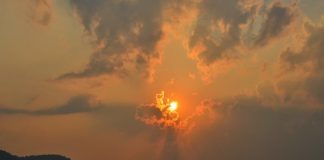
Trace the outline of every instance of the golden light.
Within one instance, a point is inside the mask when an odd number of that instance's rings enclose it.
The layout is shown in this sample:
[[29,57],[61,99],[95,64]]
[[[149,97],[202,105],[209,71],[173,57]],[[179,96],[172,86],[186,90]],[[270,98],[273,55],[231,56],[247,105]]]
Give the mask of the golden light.
[[165,98],[164,93],[164,91],[159,92],[161,93],[156,94],[156,102],[154,106],[155,107],[159,109],[162,115],[162,117],[158,119],[150,119],[147,121],[144,122],[151,123],[153,122],[159,124],[160,126],[169,127],[176,127],[179,123],[179,113],[177,112],[178,106],[178,102],[174,100],[169,101],[171,100],[169,98]]
[[170,104],[169,108],[167,109],[172,112],[173,112],[177,109],[178,105],[179,104],[175,101],[172,101]]

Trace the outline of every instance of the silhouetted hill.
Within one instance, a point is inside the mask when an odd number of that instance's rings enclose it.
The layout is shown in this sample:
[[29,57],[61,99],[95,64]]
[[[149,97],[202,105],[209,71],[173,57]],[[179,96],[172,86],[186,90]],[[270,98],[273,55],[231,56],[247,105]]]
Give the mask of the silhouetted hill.
[[5,151],[1,150],[0,151],[0,160],[69,160],[71,159],[60,155],[39,155],[25,156],[21,157],[13,155]]

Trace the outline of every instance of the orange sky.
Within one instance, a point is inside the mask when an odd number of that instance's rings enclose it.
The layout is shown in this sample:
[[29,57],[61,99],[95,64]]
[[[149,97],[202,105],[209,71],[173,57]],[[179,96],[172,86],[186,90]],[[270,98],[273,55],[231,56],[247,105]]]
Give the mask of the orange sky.
[[[125,0],[81,0],[36,0],[20,1],[4,0],[0,6],[0,148],[20,155],[52,153],[62,154],[77,160],[102,159],[159,159],[212,159],[216,157],[211,148],[218,148],[217,152],[224,160],[238,158],[230,155],[231,151],[237,155],[251,155],[263,141],[270,146],[289,136],[290,132],[295,133],[291,140],[300,145],[310,144],[313,150],[324,146],[323,136],[316,134],[324,132],[322,119],[317,119],[317,115],[323,115],[324,94],[323,89],[324,80],[323,69],[324,3],[320,0],[281,1],[261,0],[179,0],[175,1]],[[155,126],[150,126],[134,119],[137,106],[153,103],[155,99],[155,94],[163,90],[170,97],[178,101],[180,117],[188,124],[186,129],[174,132],[162,130]],[[257,155],[244,157],[251,159],[279,159],[283,157],[268,157],[282,152],[270,147],[262,149]],[[294,150],[303,150],[309,159],[322,159],[324,155],[316,151],[312,152],[301,147]],[[287,151],[283,159],[294,159],[290,152],[292,142],[285,141],[281,144]],[[312,123],[309,135],[315,137],[301,142],[308,123]],[[267,138],[265,131],[275,132],[274,141]],[[256,141],[250,139],[258,136],[262,140]],[[170,152],[165,146],[172,148],[176,151]],[[250,148],[243,144],[251,142]],[[322,141],[316,144],[316,137]],[[279,133],[272,130],[282,129]]]

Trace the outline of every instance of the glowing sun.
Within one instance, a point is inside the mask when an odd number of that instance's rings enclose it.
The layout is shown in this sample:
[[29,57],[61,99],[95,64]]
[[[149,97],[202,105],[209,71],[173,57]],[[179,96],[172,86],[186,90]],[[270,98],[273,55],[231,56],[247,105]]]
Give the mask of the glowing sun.
[[178,103],[176,101],[172,101],[169,106],[168,110],[171,112],[177,111],[176,110],[178,106]]

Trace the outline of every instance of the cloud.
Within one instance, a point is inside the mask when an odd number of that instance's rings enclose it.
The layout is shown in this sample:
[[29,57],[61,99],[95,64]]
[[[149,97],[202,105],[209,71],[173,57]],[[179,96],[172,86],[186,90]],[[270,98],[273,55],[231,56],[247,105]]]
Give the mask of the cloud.
[[212,80],[213,76],[226,72],[233,66],[235,60],[241,57],[241,47],[243,47],[243,39],[242,41],[244,26],[249,26],[253,21],[261,5],[260,1],[254,1],[250,3],[245,3],[249,1],[231,0],[225,2],[218,0],[202,0],[198,5],[198,13],[195,25],[193,31],[193,33],[189,39],[188,45],[190,58],[191,57],[196,60],[198,69],[203,73],[203,79],[207,81]]
[[[149,148],[133,157],[135,159],[201,159],[221,159],[225,160],[244,159],[276,159],[295,160],[308,158],[313,159],[322,159],[324,155],[321,150],[324,146],[323,136],[324,134],[324,112],[323,108],[314,109],[302,104],[293,106],[282,103],[277,98],[273,98],[273,103],[268,103],[263,99],[274,93],[272,87],[259,87],[259,94],[250,96],[244,95],[225,100],[207,100],[202,103],[188,120],[187,124],[185,128],[177,129],[172,128],[162,129],[153,125],[147,125],[141,121],[136,119],[136,112],[138,112],[136,105],[128,104],[101,104],[91,103],[91,98],[84,96],[79,96],[72,98],[64,104],[47,110],[31,112],[4,113],[0,110],[2,114],[56,115],[61,114],[69,114],[83,112],[89,112],[96,132],[104,133],[109,132],[118,133],[116,138],[117,144],[123,142],[122,146],[129,141],[122,141],[118,138],[134,139],[141,137],[135,144],[149,143],[155,147]],[[149,112],[145,109],[145,113],[149,117],[160,114],[153,110]],[[116,151],[113,155],[119,155],[125,153]],[[112,154],[101,156],[108,157]],[[111,141],[107,146],[111,147]]]
[[295,51],[290,48],[286,49],[280,56],[280,60],[281,68],[284,73],[295,73],[300,78],[297,80],[299,84],[297,89],[305,91],[309,95],[317,101],[324,104],[324,74],[322,70],[324,66],[324,54],[323,56],[324,50],[324,26],[314,26],[306,24],[307,31],[309,35],[307,39],[301,50]]
[[58,106],[54,106],[48,109],[38,110],[34,111],[22,109],[15,109],[7,107],[1,107],[0,110],[0,114],[18,114],[37,115],[58,115],[69,114],[87,112],[91,112],[96,110],[102,107],[101,105],[95,105],[91,104],[91,102],[90,97],[86,96],[75,96],[77,97],[73,97],[66,102],[65,104]]
[[130,136],[134,136],[144,131],[150,132],[153,136],[154,135],[153,139],[160,136],[159,129],[160,128],[156,127],[149,126],[140,121],[136,119],[135,114],[136,116],[136,105],[132,104],[106,104],[101,108],[91,113],[91,114],[103,128],[111,128],[126,134]]
[[31,11],[32,13],[30,19],[31,17],[32,22],[36,23],[37,24],[45,26],[49,25],[52,20],[53,16],[52,5],[52,1],[50,0],[32,0],[30,1],[31,5]]
[[215,76],[227,71],[237,64],[238,60],[243,59],[249,55],[244,53],[250,53],[256,51],[260,47],[264,47],[272,41],[281,37],[292,30],[294,22],[297,23],[298,13],[298,6],[297,2],[287,5],[280,1],[277,1],[268,5],[264,4],[263,1],[253,0],[230,0],[225,2],[216,0],[202,0],[198,5],[198,13],[196,21],[193,28],[193,32],[188,42],[189,54],[193,59],[197,61],[197,67],[203,74],[203,79],[209,81]]
[[162,114],[163,114],[161,110],[153,104],[149,105],[145,105],[137,107],[136,111],[136,115],[135,116],[138,120],[142,121],[147,124],[150,125],[155,125],[163,127],[164,123]]
[[290,107],[276,104],[267,104],[257,97],[253,96],[245,96],[243,95],[230,100],[216,101],[212,104],[205,107],[210,107],[217,118],[211,123],[209,118],[204,121],[200,121],[192,131],[184,138],[183,142],[190,141],[184,144],[185,148],[181,152],[184,159],[220,159],[224,160],[245,159],[262,159],[266,160],[279,159],[291,160],[314,159],[324,159],[324,153],[319,149],[324,147],[323,135],[324,133],[324,109],[310,109],[305,106],[294,106]]
[[[136,105],[132,104],[114,103],[100,104],[102,103],[95,103],[91,97],[83,96],[78,96],[73,98],[64,104],[59,106],[54,106],[50,109],[39,111],[26,111],[10,113],[15,116],[4,116],[1,118],[13,120],[8,126],[16,128],[28,128],[27,132],[20,132],[16,134],[22,133],[18,145],[24,145],[29,146],[35,144],[37,145],[42,144],[47,145],[51,140],[55,140],[58,144],[66,146],[69,149],[61,152],[75,158],[81,157],[86,159],[90,158],[104,159],[108,158],[119,159],[156,159],[161,155],[159,154],[163,148],[159,145],[170,142],[165,140],[166,134],[157,127],[153,126],[149,126],[140,121],[135,118],[136,109]],[[86,155],[80,152],[72,152],[69,150],[76,147],[85,151]],[[96,145],[101,146],[99,150],[89,150],[89,145]],[[86,138],[82,141],[74,141],[75,136]],[[8,121],[4,121],[0,125],[5,128]],[[8,114],[3,112],[0,108],[0,115]],[[72,113],[87,113],[80,115],[75,115]],[[52,138],[58,136],[60,137],[58,141]],[[44,129],[49,133],[44,135]],[[31,137],[39,137],[36,140]],[[13,139],[10,144],[15,143]],[[53,116],[55,115],[65,115],[63,116]],[[6,134],[6,129],[2,131]],[[28,115],[22,117],[19,115]],[[13,134],[9,133],[8,137]],[[25,141],[21,139],[28,139]],[[29,150],[34,152],[36,150]],[[128,154],[124,155],[126,151]],[[20,123],[26,121],[26,123]]]
[[61,105],[51,107],[47,109],[33,110],[20,109],[16,109],[8,107],[0,106],[0,115],[20,115],[43,116],[66,115],[80,113],[89,113],[89,116],[92,116],[94,120],[101,124],[105,128],[112,128],[115,130],[123,132],[133,136],[141,132],[146,131],[150,131],[158,136],[159,127],[149,126],[144,123],[136,118],[137,109],[137,105],[133,104],[113,103],[105,103],[96,102],[92,97],[85,95],[79,95],[71,98],[65,103]]
[[296,3],[291,4],[293,5],[287,6],[281,3],[283,2],[278,1],[274,3],[273,3],[271,7],[266,11],[266,17],[264,22],[261,28],[255,43],[258,46],[262,46],[266,45],[269,41],[279,36],[286,31],[288,27],[295,19],[297,15],[296,8]]
[[58,77],[58,79],[83,78],[104,75],[113,75],[126,76],[128,71],[139,71],[140,73],[144,73],[144,76],[149,77],[153,74],[152,67],[159,61],[160,57],[159,44],[163,38],[163,12],[164,4],[168,2],[160,0],[156,1],[146,0],[130,1],[132,0],[114,0],[110,1],[102,0],[71,0],[71,3],[86,33],[92,35],[95,39],[94,46],[96,49],[92,55],[88,64],[81,72],[72,72],[64,74]]
[[230,59],[238,56],[237,54],[233,54],[238,46],[241,45],[241,36],[242,30],[241,26],[246,25],[249,21],[253,19],[254,15],[256,14],[259,7],[259,3],[256,3],[250,6],[244,6],[245,1],[235,0],[222,1],[220,0],[202,0],[198,7],[199,11],[196,26],[192,35],[189,41],[189,49],[193,52],[198,52],[194,53],[200,62],[207,65],[217,62],[222,59]]
[[[146,156],[152,154],[155,156],[146,159],[175,160],[180,159],[178,142],[178,138],[179,134],[178,130],[172,127],[166,127],[155,125],[150,124],[147,122],[150,118],[152,121],[157,121],[156,119],[152,119],[152,116],[162,116],[159,110],[154,110],[155,107],[141,106],[138,108],[134,105],[125,105],[117,104],[113,105],[111,104],[97,112],[95,112],[92,114],[105,129],[112,129],[129,137],[134,138],[139,135],[145,133],[147,139],[152,143],[156,145],[156,147],[149,154],[148,151],[143,152]],[[133,157],[133,159],[144,159],[137,157]],[[143,121],[145,117],[146,122]]]
[[20,115],[43,116],[66,115],[81,113],[88,113],[89,116],[93,117],[94,120],[100,124],[100,126],[106,129],[108,128],[133,136],[145,131],[149,132],[157,138],[160,136],[159,127],[149,126],[140,121],[136,119],[137,105],[133,104],[113,103],[108,103],[104,104],[96,101],[91,97],[86,95],[81,95],[70,98],[66,103],[60,105],[51,107],[47,109],[34,110],[19,109],[15,109],[8,107],[0,106],[0,115]]
[[[181,148],[181,159],[221,159],[225,160],[244,159],[262,159],[266,160],[279,159],[292,160],[315,159],[323,159],[324,155],[319,148],[324,148],[324,143],[323,139],[324,131],[324,110],[323,106],[324,92],[324,74],[322,70],[324,62],[324,27],[314,25],[306,24],[305,27],[308,36],[300,48],[287,48],[280,56],[280,65],[282,74],[279,78],[267,83],[258,85],[257,93],[249,95],[243,95],[228,99],[222,100],[214,100],[204,104],[205,107],[209,108],[207,112],[195,117],[192,123],[195,123],[192,129],[180,141],[187,143],[180,144]],[[215,119],[209,118],[210,111],[215,115]]]
[[[188,17],[192,20],[193,34],[189,37],[184,37],[188,42],[189,53],[191,57],[196,59],[198,68],[209,78],[213,74],[224,72],[231,67],[234,60],[242,56],[242,49],[249,48],[247,44],[254,44],[253,49],[258,46],[264,46],[277,37],[283,34],[294,20],[296,16],[296,3],[289,5],[285,5],[279,1],[272,4],[267,11],[261,13],[263,4],[262,0],[229,0],[225,2],[220,0],[203,0],[199,1],[193,0],[178,0],[174,1],[170,0],[160,0],[153,2],[149,0],[113,0],[111,1],[99,0],[92,1],[88,0],[70,0],[73,9],[86,33],[93,37],[93,43],[94,50],[87,65],[79,71],[74,71],[65,73],[57,77],[56,80],[63,80],[67,79],[95,77],[105,75],[112,75],[120,77],[126,77],[132,73],[136,73],[152,80],[155,70],[155,66],[160,63],[164,38],[171,32],[169,24],[175,24]],[[262,25],[260,31],[254,35],[254,26]],[[257,18],[264,19],[264,24],[259,24],[255,23]],[[256,37],[251,39],[246,36]],[[197,13],[196,17],[191,15]]]
[[[220,159],[224,160],[245,159],[263,159],[267,160],[278,159],[292,160],[311,159],[323,159],[324,155],[321,149],[324,145],[323,137],[324,133],[324,109],[310,109],[305,106],[288,106],[276,104],[266,104],[263,99],[256,96],[242,96],[225,100],[211,100],[203,102],[201,110],[197,111],[194,119],[191,119],[191,123],[195,123],[194,127],[187,132],[180,130],[169,129],[165,130],[144,123],[135,119],[136,108],[134,105],[106,104],[105,107],[95,110],[89,114],[92,118],[93,132],[98,138],[91,136],[86,138],[92,142],[86,145],[93,144],[104,144],[106,148],[106,152],[93,152],[103,154],[97,157],[124,157],[122,156],[126,151],[135,159],[198,159]],[[135,148],[148,143],[153,147],[144,148],[137,150]],[[77,104],[81,101],[84,105],[83,99],[71,104]],[[84,155],[81,153],[77,152],[75,157]],[[124,149],[114,150],[114,148],[121,148],[122,145]],[[130,152],[134,149],[139,152]],[[107,137],[100,137],[100,135],[106,135]],[[131,147],[125,147],[132,143]]]

